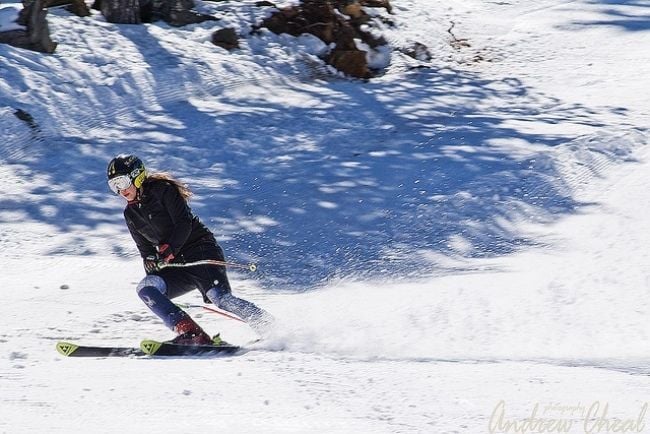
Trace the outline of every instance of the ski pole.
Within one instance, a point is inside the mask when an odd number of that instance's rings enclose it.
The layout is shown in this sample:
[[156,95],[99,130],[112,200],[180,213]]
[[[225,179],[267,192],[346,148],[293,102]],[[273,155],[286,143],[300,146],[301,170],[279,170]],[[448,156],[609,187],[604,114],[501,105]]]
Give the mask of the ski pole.
[[201,308],[210,312],[219,314],[230,319],[236,320],[241,322],[245,322],[245,321],[238,317],[217,309],[202,305],[198,305],[183,303],[174,303],[178,306],[182,308]]
[[160,269],[165,268],[170,268],[189,267],[201,265],[210,265],[225,266],[235,268],[240,268],[247,269],[252,272],[256,272],[257,268],[256,264],[253,263],[249,264],[242,264],[223,261],[207,259],[193,262],[185,263],[173,263],[163,264],[159,266]]

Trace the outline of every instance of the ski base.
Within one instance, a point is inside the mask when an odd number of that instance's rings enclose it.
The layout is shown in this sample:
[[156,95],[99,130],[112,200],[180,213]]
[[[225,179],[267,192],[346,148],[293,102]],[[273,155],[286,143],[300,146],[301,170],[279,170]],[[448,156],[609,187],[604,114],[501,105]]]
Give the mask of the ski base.
[[117,357],[140,356],[147,355],[140,348],[130,347],[104,346],[98,346],[80,345],[68,342],[61,341],[56,344],[57,351],[62,355],[68,357]]
[[232,354],[242,349],[240,347],[228,344],[220,345],[183,345],[157,341],[153,340],[142,340],[140,347],[141,351],[150,356],[190,356],[213,355],[223,355]]

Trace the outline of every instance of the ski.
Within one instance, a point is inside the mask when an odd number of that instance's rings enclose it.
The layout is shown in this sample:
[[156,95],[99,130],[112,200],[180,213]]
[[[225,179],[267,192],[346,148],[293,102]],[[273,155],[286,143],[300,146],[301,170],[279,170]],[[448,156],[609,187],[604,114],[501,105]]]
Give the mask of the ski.
[[132,347],[104,346],[82,345],[61,341],[56,344],[57,351],[62,355],[68,357],[117,357],[140,356],[147,355],[140,348]]
[[61,341],[56,344],[56,348],[59,353],[66,357],[93,357],[98,358],[113,357],[146,356],[174,356],[178,357],[185,356],[218,355],[223,355],[232,354],[240,350],[241,347],[228,344],[214,345],[200,345],[196,346],[188,345],[182,345],[151,340],[145,340],[141,342],[140,348],[132,347],[108,346],[82,345],[69,342]]
[[139,348],[146,354],[152,356],[191,356],[214,355],[221,355],[232,354],[240,350],[241,347],[229,344],[213,345],[183,345],[157,341],[153,340],[143,340]]

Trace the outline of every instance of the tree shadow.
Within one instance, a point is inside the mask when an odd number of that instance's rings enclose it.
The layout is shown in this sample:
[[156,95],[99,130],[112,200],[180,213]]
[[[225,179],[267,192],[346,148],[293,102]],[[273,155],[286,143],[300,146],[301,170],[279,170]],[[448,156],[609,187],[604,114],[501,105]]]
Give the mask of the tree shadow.
[[[313,107],[299,107],[261,101],[230,110],[232,114],[215,114],[215,128],[234,131],[217,151],[222,164],[221,176],[233,180],[228,188],[208,194],[197,206],[227,243],[229,251],[248,252],[267,273],[263,279],[275,278],[283,285],[310,286],[329,279],[372,276],[384,279],[419,276],[436,269],[426,253],[480,257],[508,254],[519,248],[542,243],[512,229],[512,222],[522,218],[545,222],[575,211],[578,206],[555,166],[549,150],[575,139],[564,135],[536,134],[505,126],[512,119],[553,124],[569,120],[596,128],[604,126],[590,109],[535,94],[516,79],[493,82],[471,73],[458,71],[420,70],[391,83],[334,82],[316,90],[312,96],[318,103]],[[515,148],[501,144],[515,141],[539,150],[517,154]],[[222,96],[220,104],[239,106],[243,101]],[[488,111],[474,104],[492,100],[496,105]],[[294,90],[305,95],[304,88],[296,84]]]
[[[517,221],[550,222],[581,207],[559,170],[553,150],[581,140],[579,135],[542,133],[525,125],[559,125],[567,122],[595,129],[609,126],[599,119],[624,118],[621,107],[593,109],[537,93],[515,78],[493,80],[469,71],[446,69],[420,69],[370,82],[305,80],[279,75],[254,62],[222,61],[220,76],[205,75],[202,64],[184,65],[154,38],[146,39],[146,26],[119,26],[119,32],[134,43],[146,69],[129,71],[106,86],[78,89],[60,82],[54,92],[67,89],[70,94],[51,96],[58,104],[41,110],[37,118],[50,120],[41,137],[30,142],[29,158],[0,157],[31,182],[25,194],[0,197],[0,208],[45,223],[73,240],[47,254],[93,254],[109,250],[117,255],[134,256],[134,246],[113,238],[106,248],[107,236],[126,232],[121,215],[123,202],[111,199],[104,175],[107,162],[118,152],[137,152],[151,168],[168,169],[191,185],[196,193],[192,208],[215,233],[231,260],[258,262],[262,286],[307,290],[337,278],[373,278],[384,280],[443,272],[447,267],[431,257],[490,257],[545,243],[518,230]],[[27,79],[16,72],[11,78],[24,87]],[[94,80],[79,71],[79,84]],[[607,155],[614,162],[625,156]],[[5,144],[6,149],[24,144]]]
[[[612,26],[620,28],[626,31],[633,32],[646,31],[650,30],[650,13],[641,14],[641,9],[637,13],[625,12],[627,10],[632,7],[636,8],[649,8],[648,2],[640,1],[600,1],[591,1],[588,3],[599,5],[607,5],[620,6],[617,8],[604,8],[598,12],[605,14],[605,18],[598,20],[575,21],[571,24],[585,27],[594,26]],[[627,7],[628,9],[619,8],[621,7]]]

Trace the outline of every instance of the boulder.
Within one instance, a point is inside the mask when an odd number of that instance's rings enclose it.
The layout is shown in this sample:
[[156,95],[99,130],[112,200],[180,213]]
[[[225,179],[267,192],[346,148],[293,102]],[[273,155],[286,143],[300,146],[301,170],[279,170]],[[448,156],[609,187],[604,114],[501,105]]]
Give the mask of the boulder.
[[[361,78],[368,78],[373,75],[368,66],[366,52],[358,49],[354,39],[360,39],[372,49],[388,43],[382,38],[377,37],[364,30],[363,26],[369,22],[370,18],[363,8],[368,2],[361,0],[303,0],[302,4],[281,9],[263,21],[262,26],[277,34],[286,33],[296,36],[306,33],[316,36],[326,44],[335,46],[325,58],[326,62],[348,75]],[[374,3],[389,7],[388,1]]]
[[239,48],[238,36],[235,30],[230,28],[225,28],[215,31],[212,35],[212,43],[227,50],[230,50]]

